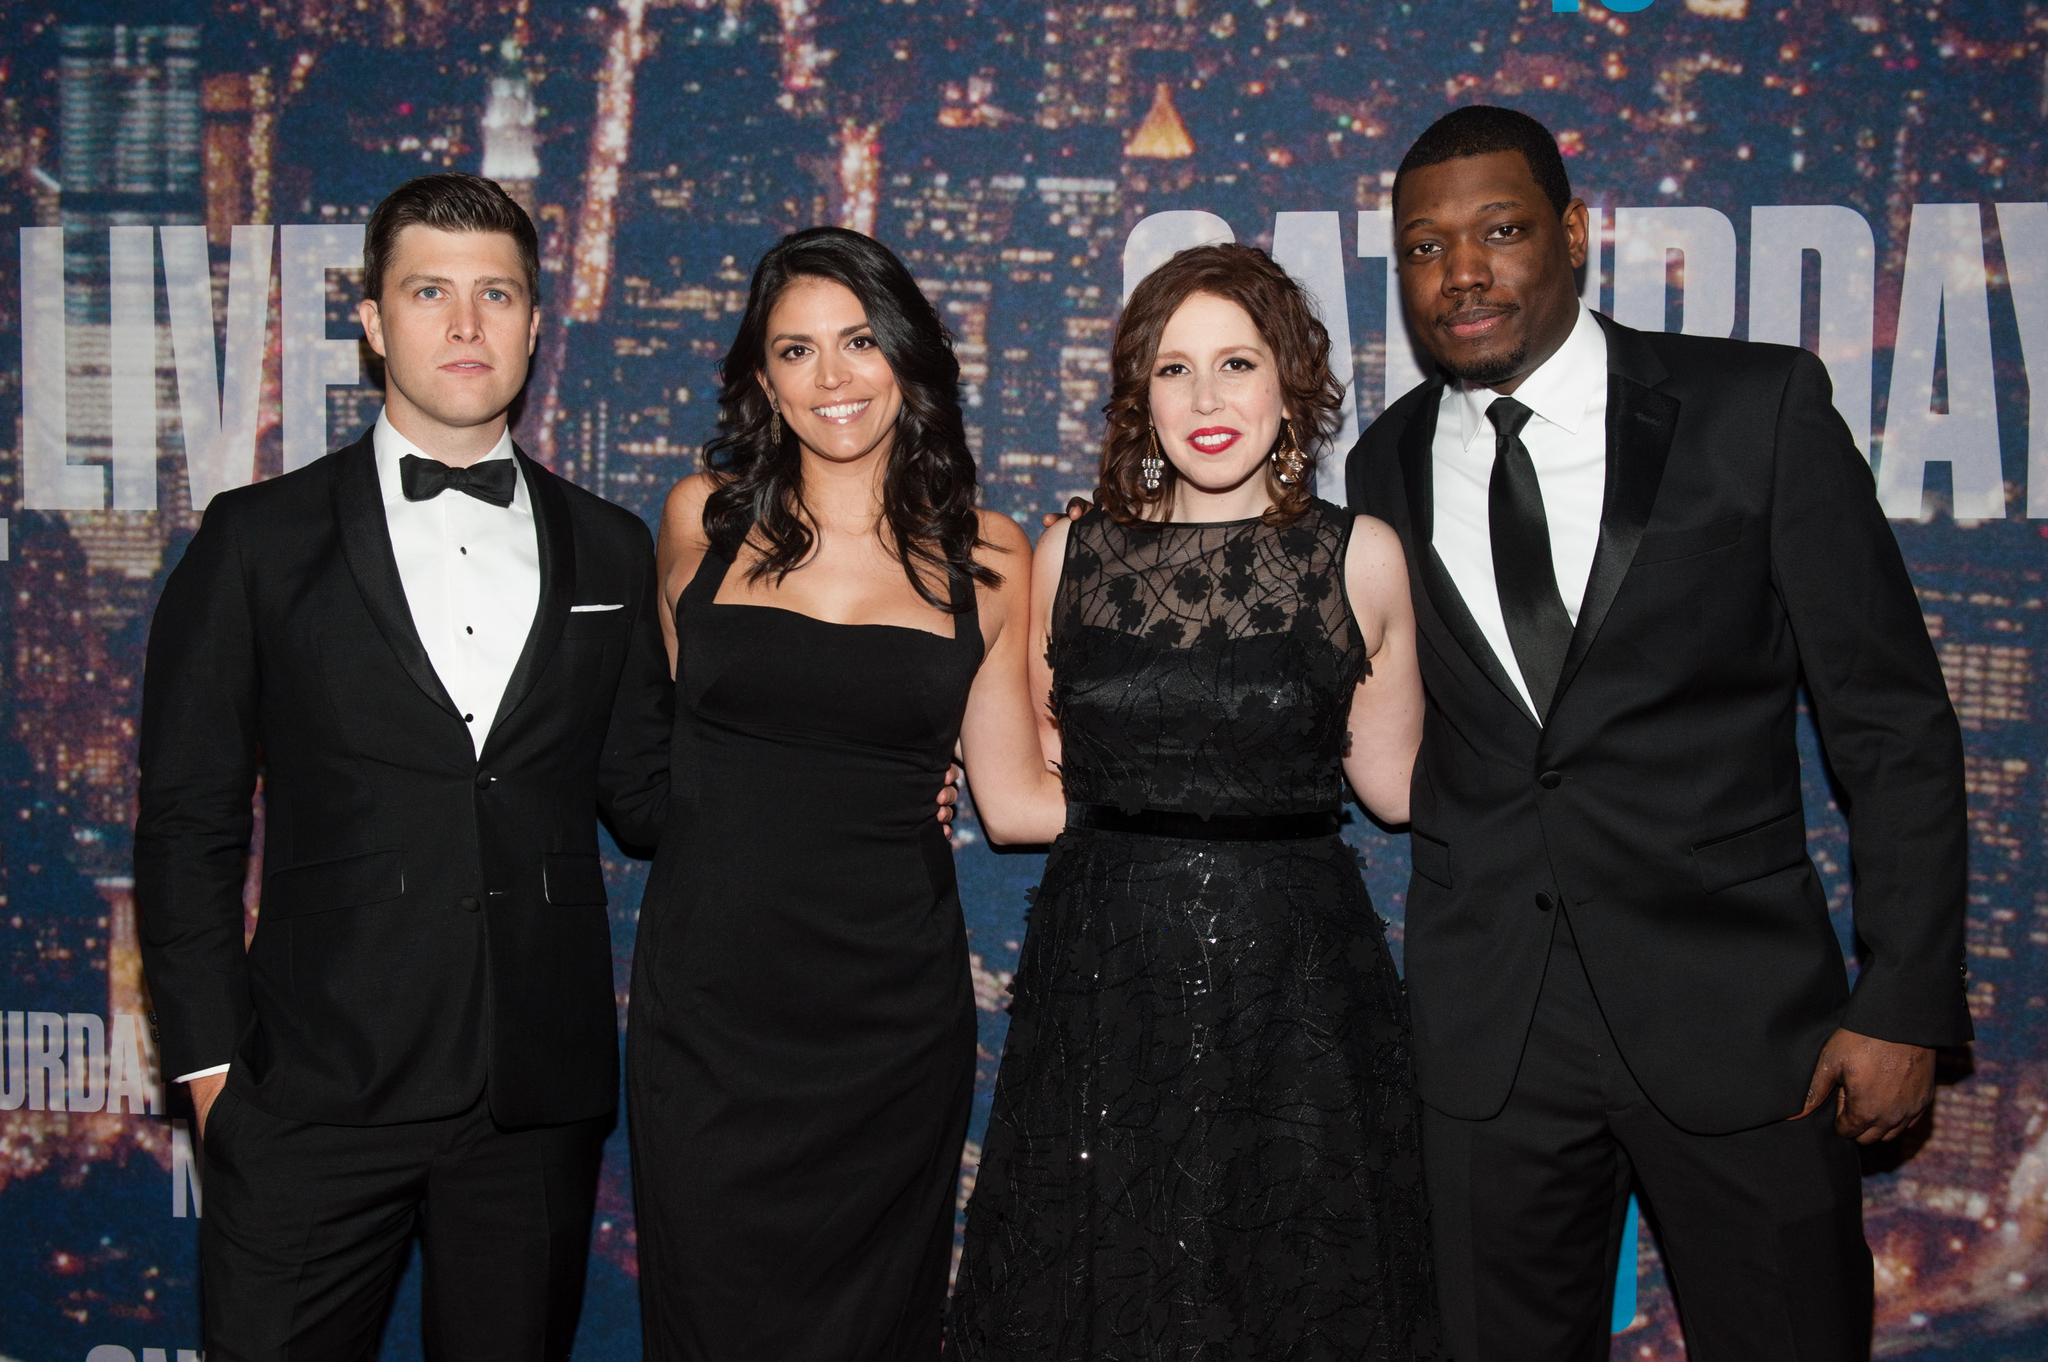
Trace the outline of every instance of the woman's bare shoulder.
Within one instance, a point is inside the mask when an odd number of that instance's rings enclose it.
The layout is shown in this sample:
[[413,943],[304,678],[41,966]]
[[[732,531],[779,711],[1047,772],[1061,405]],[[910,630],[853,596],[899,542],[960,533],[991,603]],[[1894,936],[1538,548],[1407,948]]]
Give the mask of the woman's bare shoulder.
[[1024,531],[1012,517],[996,511],[977,509],[978,531],[985,547],[993,549],[997,557],[1005,557],[1022,553],[1028,557],[1031,550],[1030,542]]
[[1035,558],[1036,562],[1058,564],[1063,560],[1073,521],[1063,516],[1042,531],[1036,547]]
[[688,476],[673,484],[665,499],[663,516],[664,520],[686,521],[693,526],[701,526],[703,511],[710,496],[725,481],[719,475],[708,471],[702,471]]
[[986,510],[977,510],[979,541],[973,552],[977,564],[994,572],[1001,578],[1000,584],[981,586],[982,591],[1002,600],[1028,598],[1031,560],[1031,545],[1023,530],[1008,515]]
[[1397,531],[1386,522],[1369,514],[1358,514],[1353,519],[1349,548],[1352,555],[1356,555],[1362,550],[1371,555],[1399,557],[1403,555],[1403,548]]
[[661,536],[664,543],[701,549],[708,541],[704,526],[704,512],[710,496],[725,480],[713,472],[700,472],[682,479],[672,486],[665,499],[662,517]]

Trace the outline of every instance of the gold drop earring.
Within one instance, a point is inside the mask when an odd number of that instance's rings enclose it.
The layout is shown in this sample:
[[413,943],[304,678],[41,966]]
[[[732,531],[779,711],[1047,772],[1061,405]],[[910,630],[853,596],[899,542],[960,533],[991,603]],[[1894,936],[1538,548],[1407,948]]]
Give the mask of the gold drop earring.
[[1270,456],[1276,479],[1284,486],[1291,487],[1300,481],[1305,462],[1295,439],[1291,421],[1283,417],[1281,425],[1282,443],[1276,445]]
[[782,442],[783,436],[782,424],[779,413],[779,407],[771,405],[771,438],[774,445],[779,448]]
[[1144,490],[1149,496],[1159,492],[1165,463],[1155,428],[1148,427],[1149,451],[1141,458],[1140,465]]

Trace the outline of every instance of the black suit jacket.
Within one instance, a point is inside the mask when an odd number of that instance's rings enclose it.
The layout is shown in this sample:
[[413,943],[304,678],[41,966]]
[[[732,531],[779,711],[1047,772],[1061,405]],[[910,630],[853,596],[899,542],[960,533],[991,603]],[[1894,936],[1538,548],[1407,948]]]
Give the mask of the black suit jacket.
[[[624,842],[652,846],[665,816],[671,683],[659,631],[651,538],[639,518],[564,481],[516,452],[531,493],[541,576],[536,618],[480,757],[416,633],[392,550],[370,436],[299,471],[218,496],[166,585],[153,621],[144,678],[135,869],[143,954],[167,1077],[234,1058],[228,1087],[264,1110],[293,1119],[343,1124],[385,1124],[457,1114],[487,1090],[492,1114],[508,1126],[563,1122],[610,1112],[617,1088],[613,959],[596,833],[600,810]],[[264,880],[258,930],[244,951],[242,888],[258,771],[265,794]],[[571,612],[576,604],[619,604],[619,610]]]
[[[1784,1118],[1799,1109],[1821,1045],[1836,1026],[1892,1041],[1944,1047],[1972,1037],[1964,990],[1965,814],[1960,731],[1894,536],[1875,499],[1872,475],[1832,405],[1825,368],[1803,349],[1636,331],[1602,318],[1609,354],[1606,491],[1597,551],[1553,706],[1540,727],[1484,639],[1432,547],[1432,445],[1442,385],[1431,381],[1398,400],[1360,439],[1347,467],[1350,505],[1399,529],[1413,585],[1428,716],[1414,781],[1405,951],[1423,1098],[1453,1117],[1487,1119],[1507,1100],[1537,997],[1554,918],[1537,900],[1562,895],[1605,1016],[1635,1077],[1669,1119],[1697,1133],[1729,1132]],[[1850,820],[1856,930],[1868,951],[1853,994],[1807,846],[1794,723],[1802,677]]]

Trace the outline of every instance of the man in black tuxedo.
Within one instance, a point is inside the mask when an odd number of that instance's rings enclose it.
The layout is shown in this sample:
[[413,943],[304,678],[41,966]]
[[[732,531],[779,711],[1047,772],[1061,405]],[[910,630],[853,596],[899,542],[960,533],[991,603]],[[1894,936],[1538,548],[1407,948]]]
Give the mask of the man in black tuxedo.
[[[386,406],[372,432],[306,468],[217,497],[166,586],[152,626],[145,677],[136,873],[144,957],[166,1073],[189,1084],[207,1157],[201,1253],[206,1349],[213,1360],[371,1358],[414,1230],[422,1232],[428,1356],[534,1360],[568,1356],[579,1312],[599,1161],[617,1090],[613,959],[596,830],[600,812],[623,842],[652,846],[666,817],[670,679],[658,625],[651,537],[639,518],[558,478],[513,446],[506,416],[524,381],[538,327],[535,231],[525,212],[489,180],[444,173],[408,182],[379,206],[366,229],[363,327],[387,366]],[[267,810],[261,915],[245,952],[241,888],[259,771]]]
[[[1639,1186],[1672,1276],[1690,1355],[1701,1362],[1867,1357],[1873,1273],[1862,1231],[1857,1143],[1894,1138],[1930,1105],[1934,1050],[1971,1039],[1963,976],[1965,825],[1960,732],[1901,557],[1819,362],[1801,349],[1633,331],[1583,309],[1572,273],[1586,261],[1587,223],[1549,133],[1523,114],[1471,106],[1440,119],[1407,154],[1393,189],[1400,287],[1410,327],[1446,375],[1403,396],[1365,432],[1347,465],[1351,507],[1395,525],[1407,549],[1429,705],[1414,785],[1406,943],[1440,1290],[1457,1362],[1604,1360],[1620,1230],[1632,1181]],[[1794,725],[1802,679],[1849,816],[1862,966],[1852,990],[1806,843]]]

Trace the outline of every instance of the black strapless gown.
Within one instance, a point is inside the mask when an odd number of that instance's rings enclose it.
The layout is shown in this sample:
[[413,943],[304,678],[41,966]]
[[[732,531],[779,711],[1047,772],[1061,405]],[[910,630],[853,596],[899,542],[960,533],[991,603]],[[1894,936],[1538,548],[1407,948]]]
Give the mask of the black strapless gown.
[[1351,516],[1323,502],[1295,523],[1121,527],[1096,510],[1073,525],[1052,618],[1051,650],[1071,824],[1051,851],[1026,934],[953,1305],[953,1343],[968,1362],[1399,1362],[1436,1355],[1437,1332],[1405,997],[1357,863],[1336,829],[1351,697],[1368,659],[1341,585]]
[[694,1362],[928,1362],[939,1354],[961,1155],[974,1084],[976,1028],[965,935],[950,846],[933,812],[984,646],[969,591],[951,639],[905,627],[836,625],[777,608],[713,603],[730,564],[710,554],[678,603],[677,817],[657,856],[642,903],[628,1016],[627,1081],[646,1357]]

